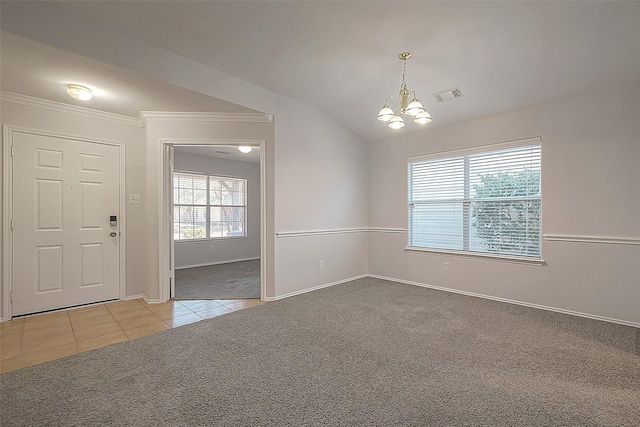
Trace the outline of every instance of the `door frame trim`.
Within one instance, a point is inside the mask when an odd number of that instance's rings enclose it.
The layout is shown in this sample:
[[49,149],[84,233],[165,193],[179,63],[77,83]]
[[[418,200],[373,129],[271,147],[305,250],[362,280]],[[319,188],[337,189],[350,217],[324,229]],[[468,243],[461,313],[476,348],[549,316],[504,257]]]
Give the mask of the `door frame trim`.
[[170,297],[170,284],[169,279],[171,271],[167,254],[173,248],[169,248],[171,237],[168,232],[170,223],[172,219],[169,210],[169,190],[166,186],[168,173],[171,171],[166,158],[167,154],[166,147],[170,146],[191,145],[231,145],[236,146],[247,145],[260,146],[260,158],[260,255],[261,259],[260,266],[260,299],[266,302],[267,278],[267,247],[266,218],[267,214],[266,205],[266,140],[240,139],[208,139],[204,140],[184,139],[159,139],[159,173],[158,180],[161,184],[159,188],[158,209],[160,216],[158,225],[159,235],[158,255],[159,265],[159,302],[163,303],[168,301]]
[[2,233],[3,238],[2,248],[3,252],[2,263],[2,282],[1,286],[2,304],[2,314],[0,322],[11,320],[13,316],[13,307],[11,301],[11,293],[13,289],[13,233],[11,229],[11,222],[13,218],[13,158],[11,154],[15,133],[29,134],[66,139],[88,143],[115,146],[119,151],[119,210],[118,214],[120,218],[119,235],[119,262],[120,266],[119,277],[119,299],[123,299],[126,294],[126,199],[125,188],[126,178],[125,173],[126,147],[123,142],[99,140],[89,138],[82,136],[65,134],[42,130],[4,124],[3,129],[2,149],[3,157],[3,166]]

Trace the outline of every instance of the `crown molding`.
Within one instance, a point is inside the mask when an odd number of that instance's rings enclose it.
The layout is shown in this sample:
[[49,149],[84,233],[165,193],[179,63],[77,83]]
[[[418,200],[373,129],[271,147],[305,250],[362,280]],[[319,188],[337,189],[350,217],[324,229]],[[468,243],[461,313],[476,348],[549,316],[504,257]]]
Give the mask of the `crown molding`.
[[0,101],[17,104],[85,117],[141,127],[145,127],[148,121],[188,121],[211,122],[233,122],[256,123],[268,123],[273,122],[273,116],[265,113],[230,113],[208,112],[174,112],[152,111],[142,111],[137,118],[87,108],[10,92],[0,91]]
[[273,121],[273,117],[265,113],[238,113],[206,112],[173,112],[151,111],[141,111],[139,120],[143,127],[150,121],[190,121],[213,122],[233,122],[256,123],[268,123]]
[[0,101],[7,102],[64,113],[71,114],[79,116],[92,118],[141,127],[142,126],[138,118],[131,117],[77,106],[43,99],[15,93],[2,91],[0,94]]

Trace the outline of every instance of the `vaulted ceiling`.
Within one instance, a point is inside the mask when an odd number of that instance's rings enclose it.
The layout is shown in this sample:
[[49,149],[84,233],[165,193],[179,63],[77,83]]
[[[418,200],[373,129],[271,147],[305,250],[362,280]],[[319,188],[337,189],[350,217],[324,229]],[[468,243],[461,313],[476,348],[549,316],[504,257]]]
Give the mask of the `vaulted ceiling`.
[[[408,82],[433,116],[432,128],[563,100],[590,93],[640,83],[640,2],[536,2],[268,1],[121,1],[82,1],[38,3],[27,6],[2,1],[2,29],[16,33],[20,24],[11,20],[13,10],[20,7],[53,7],[92,26],[102,26],[148,43],[272,91],[316,107],[365,140],[387,138],[392,132],[375,118],[386,96],[398,94],[403,64],[396,57],[402,51],[412,51],[413,57],[407,64]],[[146,77],[92,62],[83,65],[95,78],[128,79],[136,95],[137,105],[104,100],[99,109],[131,115],[131,109],[202,111],[213,108],[240,112],[248,109],[178,88],[170,89],[170,96],[158,97],[160,81],[143,82]],[[33,76],[82,66],[82,60],[65,53],[68,66],[59,64],[46,54],[34,55],[19,51],[30,41],[2,34],[2,90],[53,97],[45,78]],[[458,86],[465,96],[439,104],[433,94]],[[414,131],[417,125],[408,124],[401,132]]]

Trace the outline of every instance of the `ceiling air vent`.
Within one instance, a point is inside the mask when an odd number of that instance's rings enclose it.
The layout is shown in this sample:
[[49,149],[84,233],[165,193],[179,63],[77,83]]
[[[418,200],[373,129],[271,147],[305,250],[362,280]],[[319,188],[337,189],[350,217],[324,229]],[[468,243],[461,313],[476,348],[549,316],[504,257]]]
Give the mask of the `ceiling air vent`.
[[460,88],[455,88],[435,94],[434,93],[435,98],[440,102],[448,101],[463,96],[462,92],[461,92]]
[[233,152],[223,151],[217,150],[216,153],[226,155],[231,155],[235,154]]

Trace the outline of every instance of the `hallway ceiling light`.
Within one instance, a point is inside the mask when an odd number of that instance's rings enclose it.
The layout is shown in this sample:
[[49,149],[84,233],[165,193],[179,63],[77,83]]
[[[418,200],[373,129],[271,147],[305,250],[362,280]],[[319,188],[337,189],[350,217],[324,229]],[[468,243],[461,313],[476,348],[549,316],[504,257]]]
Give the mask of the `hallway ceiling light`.
[[74,84],[70,84],[68,87],[67,92],[72,98],[83,101],[87,101],[93,98],[92,92],[89,88],[82,86]]
[[246,154],[251,152],[252,151],[252,147],[248,146],[239,146],[238,149],[241,152]]
[[[404,125],[404,119],[391,108],[388,105],[389,100],[394,100],[400,113],[414,118],[414,122],[420,124],[426,124],[432,121],[430,114],[426,110],[423,105],[414,92],[407,88],[406,77],[406,62],[413,55],[409,52],[402,52],[397,57],[404,62],[403,69],[402,82],[398,98],[391,96],[387,97],[381,110],[378,115],[378,120],[388,122],[388,126],[393,129],[401,129]],[[408,99],[412,96],[411,100]]]

